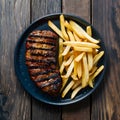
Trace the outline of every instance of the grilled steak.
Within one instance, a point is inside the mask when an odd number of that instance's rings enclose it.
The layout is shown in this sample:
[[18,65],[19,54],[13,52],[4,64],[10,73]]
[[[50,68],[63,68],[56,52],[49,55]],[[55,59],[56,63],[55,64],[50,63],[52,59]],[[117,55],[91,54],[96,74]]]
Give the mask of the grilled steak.
[[29,35],[26,41],[26,64],[28,68],[29,73],[31,78],[39,88],[43,91],[52,95],[56,95],[58,94],[62,84],[62,82],[59,71],[57,66],[57,62],[56,58],[57,54],[57,42],[58,36],[54,33],[50,31],[44,30],[43,31],[39,30],[36,30],[29,34]]

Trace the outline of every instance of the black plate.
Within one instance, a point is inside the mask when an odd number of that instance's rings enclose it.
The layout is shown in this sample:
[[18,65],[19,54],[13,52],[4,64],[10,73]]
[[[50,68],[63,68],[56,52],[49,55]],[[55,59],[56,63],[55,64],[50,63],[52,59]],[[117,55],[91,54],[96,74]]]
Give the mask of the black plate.
[[[23,33],[20,38],[16,46],[14,56],[14,63],[16,74],[19,80],[27,92],[32,96],[38,100],[39,100],[46,103],[54,105],[65,105],[74,103],[79,101],[85,98],[91,94],[98,86],[102,80],[105,72],[106,66],[106,52],[104,44],[100,36],[96,30],[92,27],[93,29],[93,37],[97,39],[101,39],[100,46],[101,46],[101,50],[104,50],[105,52],[104,56],[102,58],[99,63],[99,65],[104,65],[105,67],[105,68],[97,78],[96,77],[94,88],[87,87],[79,92],[76,97],[72,100],[70,98],[70,94],[68,94],[63,100],[60,96],[56,97],[53,97],[48,95],[44,93],[38,88],[36,86],[32,81],[29,76],[27,68],[25,62],[25,50],[26,50],[25,46],[25,42],[28,35],[28,34],[34,30],[38,29],[41,30],[51,30],[47,23],[48,23],[48,19],[49,20],[53,21],[59,28],[59,18],[60,14],[53,14],[41,18],[32,23]],[[73,20],[83,27],[84,29],[87,25],[91,25],[84,20],[79,17],[72,15],[64,14],[65,18],[65,19],[69,20]]]

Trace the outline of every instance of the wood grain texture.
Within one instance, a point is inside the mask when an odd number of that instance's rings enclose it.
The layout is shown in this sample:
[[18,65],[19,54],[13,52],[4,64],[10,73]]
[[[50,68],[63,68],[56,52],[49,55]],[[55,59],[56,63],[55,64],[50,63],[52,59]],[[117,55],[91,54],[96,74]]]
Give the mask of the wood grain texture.
[[63,1],[62,4],[62,12],[65,13],[77,15],[80,17],[84,18],[86,21],[90,22],[90,0],[68,0],[70,1],[66,0],[61,0]]
[[16,78],[14,70],[14,52],[15,46],[17,42],[19,37],[23,30],[27,27],[30,22],[30,4],[29,0],[24,1],[24,4],[22,0],[0,0],[0,120],[30,120],[30,113],[31,108],[30,103],[30,97],[24,91],[19,82]]
[[46,15],[54,13],[60,13],[61,11],[61,0],[32,0],[31,7],[31,20],[34,21],[35,19],[39,19],[38,18],[43,16]]
[[[31,20],[32,20],[31,22],[36,19],[43,16],[48,14],[57,13],[61,12],[61,1],[59,0],[32,0],[31,7]],[[38,118],[44,120],[61,120],[61,107],[58,107],[57,105],[57,107],[45,104],[40,102],[33,99],[32,102],[32,120],[38,120]]]
[[[90,99],[89,97],[83,101],[76,104],[71,105],[67,106],[64,106],[62,109],[62,119],[65,120],[81,120],[79,119],[86,120],[90,120]],[[62,12],[64,13],[73,14],[78,16],[84,19],[89,22],[90,22],[90,0],[68,0],[70,1],[66,0],[63,0],[62,9],[63,7]]]
[[92,5],[93,3],[93,10],[92,14],[93,14],[92,18],[93,24],[100,33],[103,38],[107,50],[108,58],[108,67],[106,75],[104,80],[100,87],[97,90],[93,96],[92,105],[92,107],[91,120],[120,120],[120,91],[120,86],[119,88],[120,82],[120,52],[119,54],[120,48],[120,0],[101,0],[99,1],[93,0]]

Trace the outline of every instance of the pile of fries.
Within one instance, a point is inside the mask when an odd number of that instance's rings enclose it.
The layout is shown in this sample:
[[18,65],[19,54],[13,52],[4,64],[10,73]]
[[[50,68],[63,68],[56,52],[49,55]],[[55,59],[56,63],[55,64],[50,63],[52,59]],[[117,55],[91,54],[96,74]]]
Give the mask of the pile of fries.
[[62,82],[61,95],[63,99],[69,91],[72,90],[71,96],[71,100],[72,99],[76,96],[79,91],[89,85],[89,86],[93,88],[94,86],[94,80],[97,75],[104,69],[104,65],[102,65],[99,67],[98,68],[97,64],[100,59],[104,54],[104,51],[100,51],[99,49],[100,47],[98,44],[100,41],[93,38],[92,35],[92,30],[91,26],[87,26],[85,31],[77,22],[70,20],[69,21],[65,20],[64,15],[61,14],[60,17],[60,29],[51,21],[49,19],[48,24],[52,29],[54,31],[59,35],[59,59],[60,73],[62,78],[63,84]]

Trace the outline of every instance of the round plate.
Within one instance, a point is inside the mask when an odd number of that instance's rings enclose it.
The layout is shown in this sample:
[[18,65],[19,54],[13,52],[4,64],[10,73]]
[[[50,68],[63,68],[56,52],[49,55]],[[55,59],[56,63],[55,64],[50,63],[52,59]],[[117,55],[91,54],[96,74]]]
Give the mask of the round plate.
[[[43,30],[51,30],[49,26],[48,25],[48,20],[50,20],[54,22],[58,27],[60,27],[59,22],[59,18],[60,14],[53,14],[41,18],[32,23],[23,33],[20,38],[18,42],[17,43],[15,50],[14,57],[14,63],[16,74],[19,80],[27,92],[36,99],[45,103],[51,104],[54,105],[65,105],[74,103],[79,101],[85,98],[91,94],[98,86],[102,80],[105,72],[106,67],[106,52],[104,44],[100,36],[96,30],[92,27],[93,31],[93,33],[92,33],[94,38],[99,39],[101,40],[100,44],[101,48],[99,49],[104,50],[105,53],[101,60],[99,62],[99,66],[102,65],[104,65],[105,67],[103,71],[96,77],[94,85],[94,88],[87,87],[80,91],[77,95],[72,101],[70,98],[70,92],[68,93],[64,99],[59,96],[57,97],[53,97],[42,92],[33,82],[30,78],[27,67],[25,63],[25,53],[26,49],[25,46],[26,38],[28,37],[29,33],[36,29]],[[72,15],[64,14],[66,20],[72,20],[76,22],[85,29],[86,26],[90,25],[89,23],[79,17]]]

